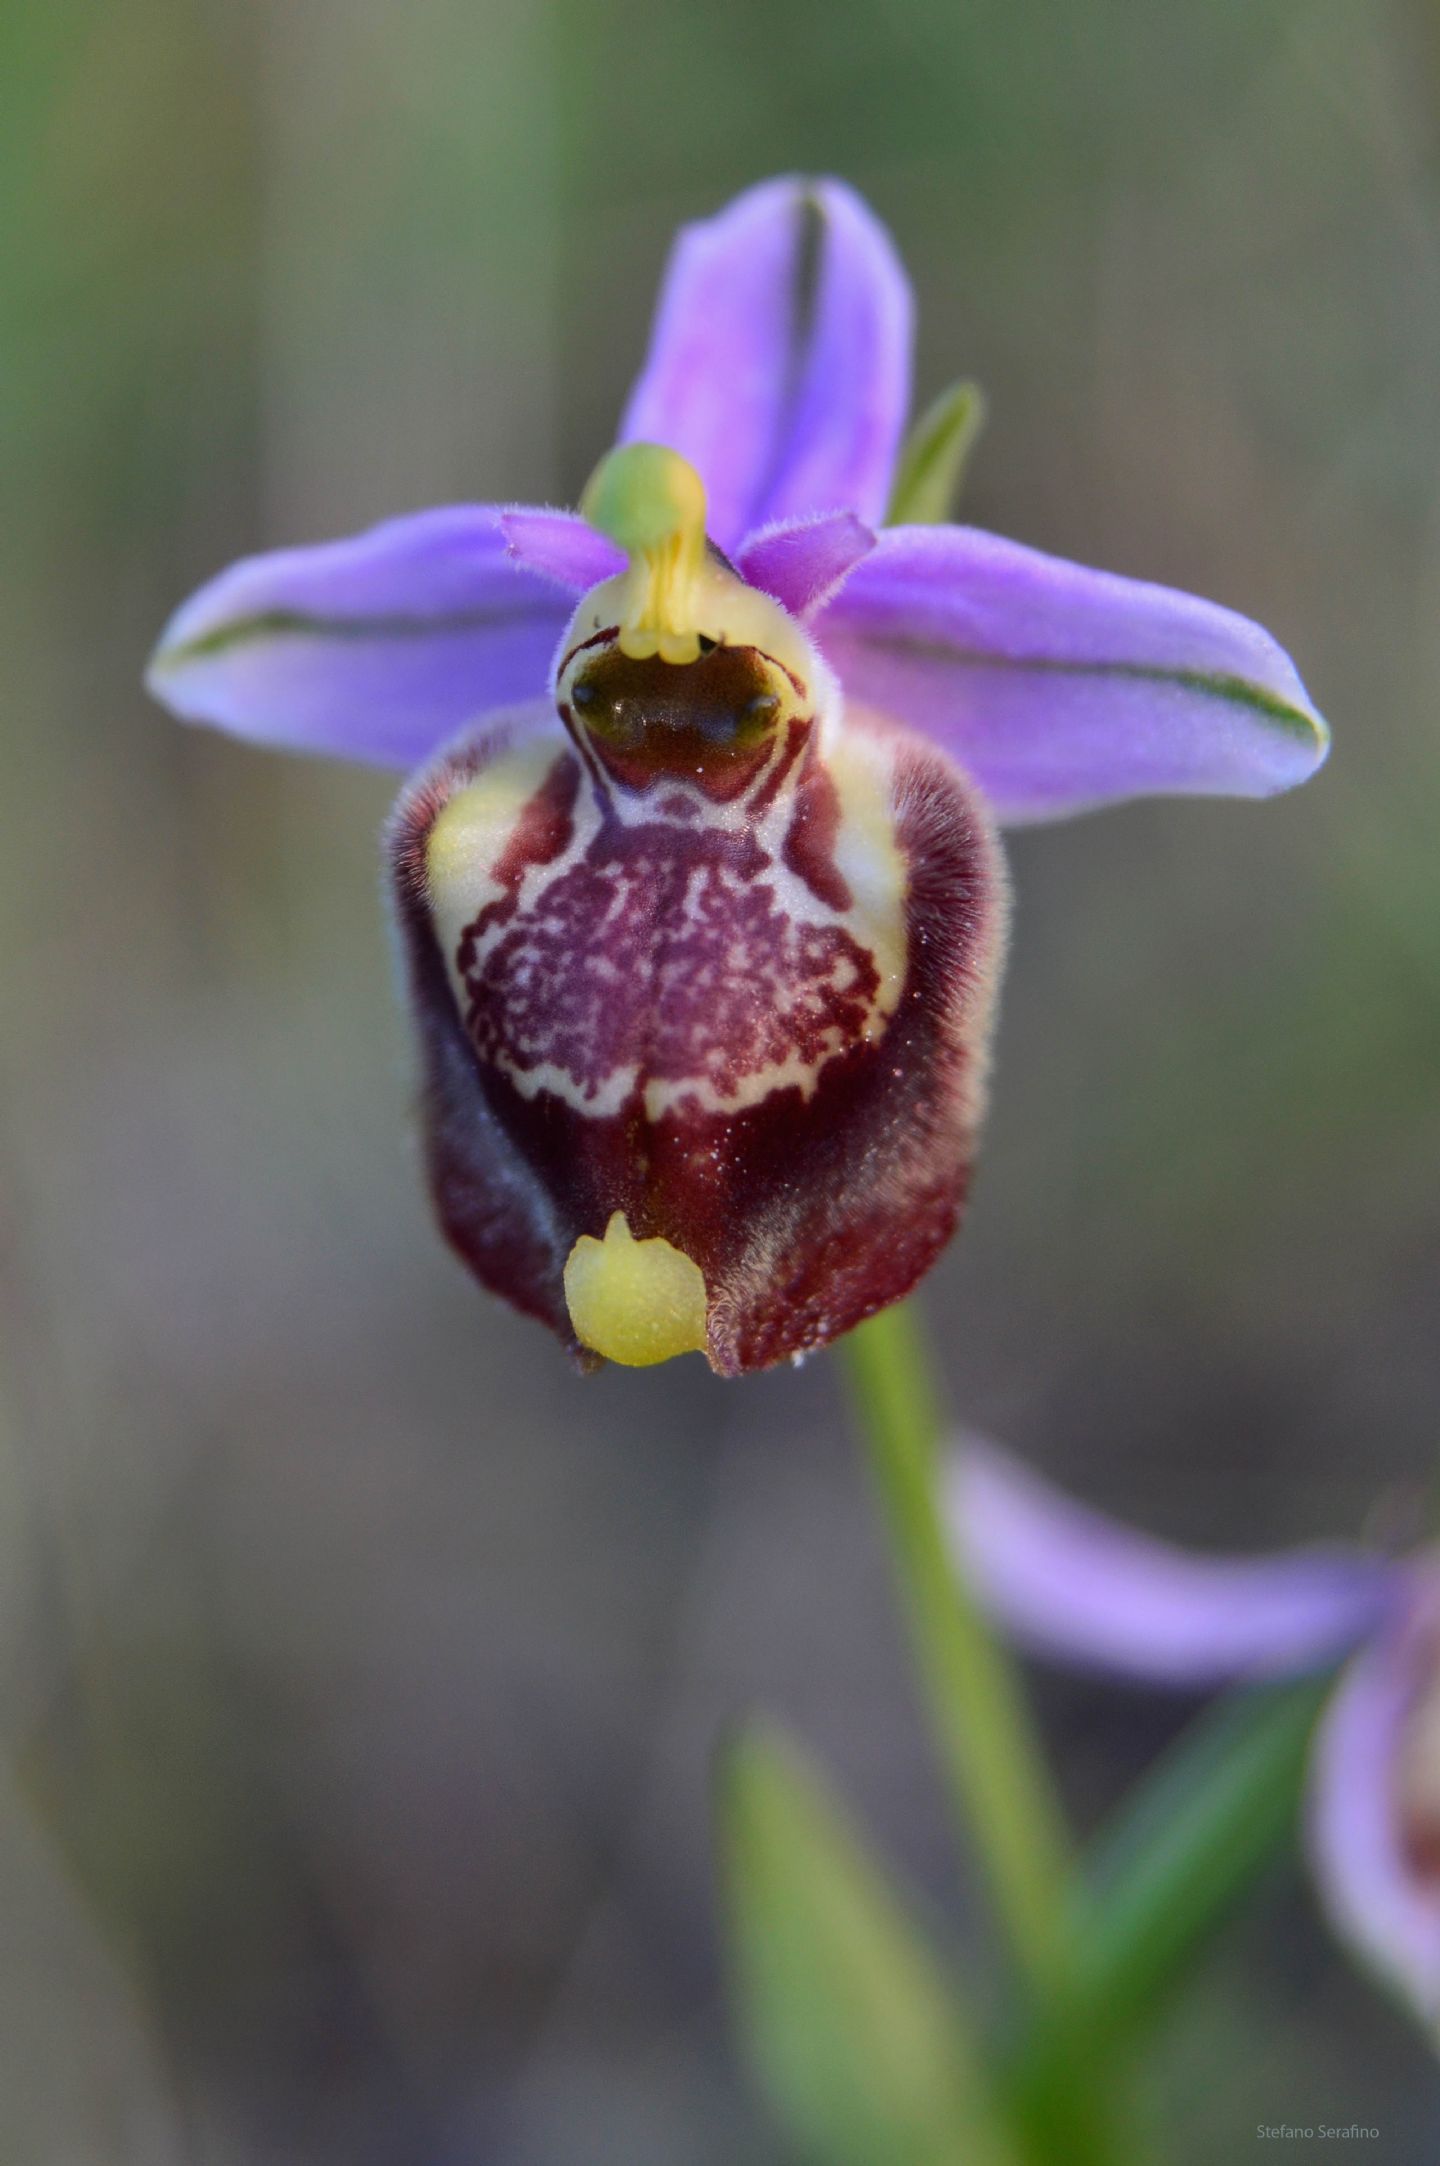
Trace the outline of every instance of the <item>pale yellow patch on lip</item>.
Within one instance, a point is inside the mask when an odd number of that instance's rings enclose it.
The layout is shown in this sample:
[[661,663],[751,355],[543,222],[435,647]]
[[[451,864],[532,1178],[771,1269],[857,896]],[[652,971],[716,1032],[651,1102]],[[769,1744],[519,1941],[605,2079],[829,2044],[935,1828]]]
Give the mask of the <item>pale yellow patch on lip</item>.
[[[450,798],[436,818],[426,841],[426,867],[432,905],[443,905],[456,888],[466,884],[477,892],[510,840],[521,815],[563,750],[564,740],[548,734],[501,753]],[[475,893],[466,893],[466,909],[477,908]]]
[[564,1268],[564,1288],[572,1326],[583,1345],[622,1365],[640,1367],[658,1364],[688,1351],[705,1351],[707,1298],[703,1275],[694,1262],[662,1237],[635,1240],[623,1212],[612,1214],[602,1240],[585,1234],[575,1244]]
[[884,750],[862,739],[842,740],[829,752],[828,769],[840,799],[841,817],[835,842],[835,862],[853,897],[848,921],[857,938],[870,950],[882,982],[878,1006],[881,1020],[888,1017],[899,1003],[909,963],[906,918],[907,867],[897,837],[892,795],[892,768]]

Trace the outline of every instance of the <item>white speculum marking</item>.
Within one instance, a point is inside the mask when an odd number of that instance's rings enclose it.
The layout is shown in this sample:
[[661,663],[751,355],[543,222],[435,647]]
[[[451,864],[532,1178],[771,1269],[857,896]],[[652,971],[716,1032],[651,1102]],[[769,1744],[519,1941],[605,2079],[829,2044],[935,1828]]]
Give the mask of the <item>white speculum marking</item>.
[[[727,1115],[789,1087],[811,1096],[826,1063],[858,1042],[880,1037],[900,1000],[906,976],[905,869],[894,833],[891,756],[882,742],[835,735],[821,750],[842,810],[832,857],[852,897],[846,910],[833,908],[783,862],[785,840],[795,814],[794,775],[757,820],[742,803],[720,807],[675,778],[639,797],[602,800],[583,765],[568,844],[549,864],[528,864],[514,887],[494,876],[522,816],[557,759],[574,751],[558,730],[498,757],[448,802],[435,822],[426,848],[431,910],[461,1014],[467,1014],[472,992],[458,964],[463,942],[487,904],[514,901],[467,945],[472,981],[502,943],[524,928],[542,949],[566,930],[546,904],[583,862],[607,817],[632,826],[675,827],[678,838],[716,827],[751,834],[769,862],[753,881],[735,884],[747,896],[762,892],[784,923],[777,984],[753,990],[748,1002],[756,1029],[764,1031],[767,989],[780,1004],[781,1021],[800,1024],[807,1042],[777,1057],[752,1058],[726,1080],[729,1048],[722,1025],[682,1073],[650,1074],[643,1054],[598,1072],[580,1058],[516,1057],[500,1043],[484,1052],[527,1099],[547,1091],[592,1118],[616,1115],[639,1093],[650,1120],[679,1109]],[[753,985],[758,958],[741,935],[717,937],[715,888],[693,866],[660,931],[642,943],[652,977],[647,999],[658,1016],[673,991],[693,1008],[727,983],[734,1002],[736,972]],[[595,998],[623,997],[627,976],[602,941],[634,906],[634,894],[619,879],[605,882],[582,967]],[[544,998],[541,955],[510,955],[509,992]],[[808,936],[846,934],[823,970],[795,975],[796,953]],[[691,819],[667,820],[656,807],[665,796],[684,796],[697,808]],[[822,1021],[824,1003],[846,996],[850,1012],[844,1021]],[[857,989],[873,967],[877,981],[857,1013]]]

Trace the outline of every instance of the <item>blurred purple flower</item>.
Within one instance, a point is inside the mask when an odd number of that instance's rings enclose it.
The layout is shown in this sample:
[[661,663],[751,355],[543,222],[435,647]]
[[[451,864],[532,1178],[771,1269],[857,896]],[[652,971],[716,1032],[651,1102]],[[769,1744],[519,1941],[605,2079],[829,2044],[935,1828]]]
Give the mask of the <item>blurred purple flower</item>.
[[947,1517],[978,1598],[1002,1626],[1035,1652],[1125,1677],[1195,1688],[1282,1678],[1345,1663],[1313,1744],[1307,1838],[1317,1883],[1333,1926],[1369,1968],[1400,1992],[1432,2032],[1440,2021],[1440,1554],[1430,1550],[1396,1561],[1351,1545],[1314,1545],[1267,1556],[1196,1555],[1120,1525],[1067,1499],[996,1447],[969,1442],[948,1473]]
[[246,559],[201,588],[166,627],[147,681],[174,712],[268,744],[422,769],[402,795],[391,833],[392,872],[426,1067],[429,1167],[443,1226],[480,1279],[569,1339],[638,1362],[700,1344],[723,1372],[758,1367],[819,1344],[910,1289],[957,1223],[978,1121],[1004,926],[1004,886],[992,821],[1042,820],[1152,792],[1265,795],[1305,780],[1324,758],[1327,734],[1288,658],[1262,630],[1226,609],[951,525],[884,528],[910,396],[911,294],[890,240],[863,203],[838,181],[763,183],[676,241],[650,343],[592,524],[567,511],[458,505],[395,520],[353,539]]

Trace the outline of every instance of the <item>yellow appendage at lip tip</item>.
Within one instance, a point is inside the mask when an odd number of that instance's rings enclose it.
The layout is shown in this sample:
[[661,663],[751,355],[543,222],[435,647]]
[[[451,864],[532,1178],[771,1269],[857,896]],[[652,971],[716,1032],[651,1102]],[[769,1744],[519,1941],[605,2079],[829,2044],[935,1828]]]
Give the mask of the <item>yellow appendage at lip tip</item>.
[[576,1241],[564,1268],[564,1288],[572,1326],[583,1345],[621,1365],[638,1367],[658,1364],[682,1353],[706,1350],[706,1288],[699,1266],[663,1238],[635,1239],[622,1212],[612,1214],[602,1240],[586,1235]]
[[698,473],[681,455],[657,444],[633,443],[612,449],[596,470],[581,498],[581,516],[625,550],[632,561],[619,582],[622,593],[618,646],[633,659],[659,658],[677,665],[695,661],[700,651],[697,617],[698,589],[706,558],[704,486]]

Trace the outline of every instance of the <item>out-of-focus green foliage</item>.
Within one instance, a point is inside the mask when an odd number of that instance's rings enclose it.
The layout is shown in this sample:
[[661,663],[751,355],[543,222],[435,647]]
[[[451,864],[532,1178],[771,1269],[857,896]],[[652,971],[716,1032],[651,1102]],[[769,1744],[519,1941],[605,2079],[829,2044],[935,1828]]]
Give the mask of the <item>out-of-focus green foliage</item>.
[[1097,2028],[1122,2038],[1129,2027],[1153,2015],[1215,1929],[1226,1921],[1259,1874],[1298,1835],[1312,1732],[1332,1680],[1310,1679],[1232,1694],[1191,1727],[1127,1799],[1090,1863],[1076,1928],[1079,1961],[1076,1990],[1092,2007]]
[[740,2023],[750,2054],[803,2156],[823,2166],[1004,2166],[1011,2156],[984,2098],[968,2023],[952,1988],[815,1768],[774,1727],[754,1725],[732,1742],[722,1762],[717,1805],[721,1886]]
[[888,524],[941,523],[952,516],[973,447],[985,420],[985,400],[978,384],[962,381],[940,395],[915,424],[904,445],[888,511]]

